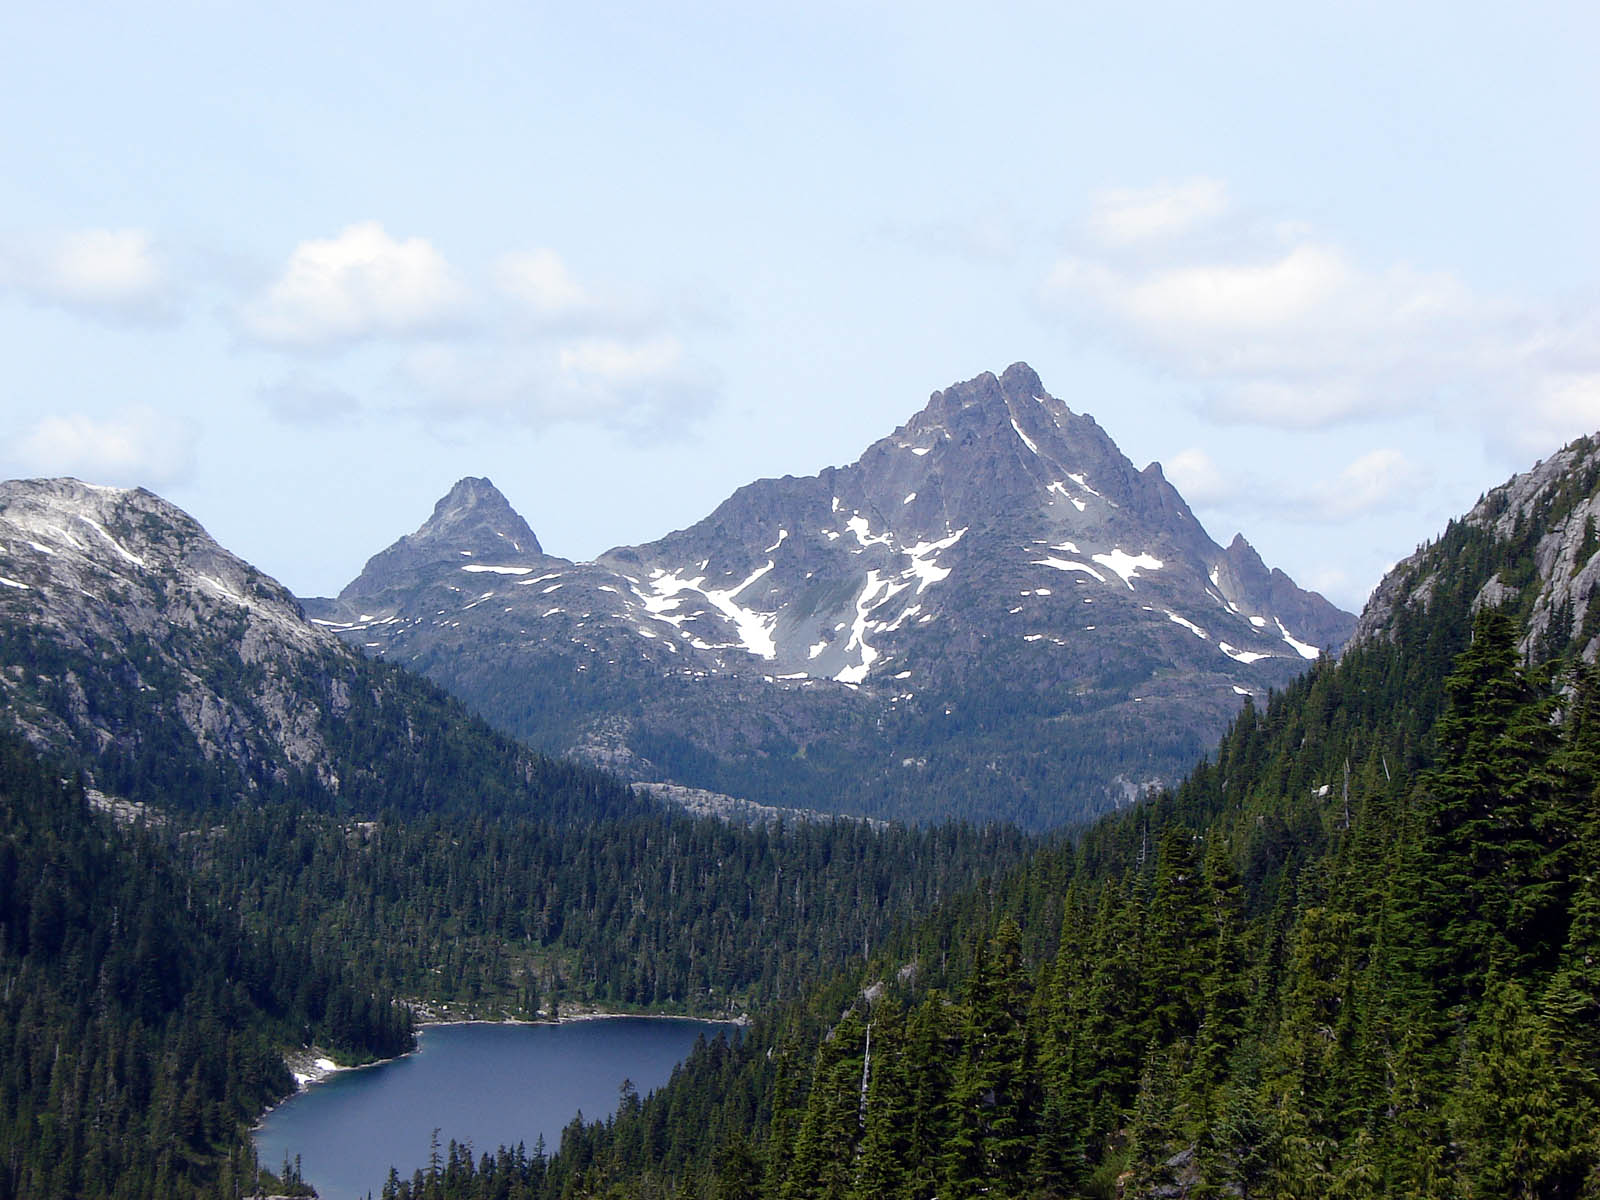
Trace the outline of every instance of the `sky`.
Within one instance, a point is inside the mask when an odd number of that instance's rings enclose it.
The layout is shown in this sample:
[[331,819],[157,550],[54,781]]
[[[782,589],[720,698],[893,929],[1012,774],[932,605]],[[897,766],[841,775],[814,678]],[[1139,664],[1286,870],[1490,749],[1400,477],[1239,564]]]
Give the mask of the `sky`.
[[0,59],[0,474],[146,486],[189,511],[223,544],[305,596],[334,594],[464,475],[489,475],[554,554],[580,559],[693,524],[744,482],[849,463],[949,384],[1025,360],[1073,411],[1091,413],[1139,468],[1156,459],[1219,543],[1241,530],[1269,563],[1353,610],[1389,568],[1492,487],[1600,424],[1600,80],[1600,8],[1586,4],[1191,4],[612,3],[63,3],[10,12]]

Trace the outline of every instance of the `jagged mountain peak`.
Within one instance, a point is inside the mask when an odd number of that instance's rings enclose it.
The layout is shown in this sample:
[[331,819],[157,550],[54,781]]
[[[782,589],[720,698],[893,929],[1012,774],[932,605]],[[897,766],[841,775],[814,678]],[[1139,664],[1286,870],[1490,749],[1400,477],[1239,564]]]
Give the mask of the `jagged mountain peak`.
[[432,514],[414,533],[405,536],[369,560],[360,576],[340,593],[340,600],[375,601],[396,586],[405,586],[422,567],[444,562],[491,567],[499,565],[523,565],[546,558],[534,532],[487,477],[466,477],[458,481],[436,504]]
[[[925,407],[894,432],[869,448],[852,468],[868,484],[862,499],[898,519],[909,517],[918,536],[1011,520],[1018,514],[1054,509],[1065,519],[1072,508],[1094,523],[1107,507],[1162,510],[1186,509],[1160,473],[1138,472],[1090,415],[1076,413],[1046,390],[1033,368],[1019,361],[998,376],[988,372],[933,393]],[[903,497],[914,494],[915,506],[901,512]],[[1063,519],[1061,526],[1084,524]]]
[[431,516],[411,537],[414,543],[434,541],[451,543],[453,549],[489,553],[504,551],[521,556],[544,554],[533,531],[487,477],[465,477],[457,482],[437,503]]
[[[1093,419],[1052,396],[1025,362],[933,391],[925,406],[847,466],[746,484],[699,522],[644,545],[616,547],[591,563],[463,556],[453,534],[419,548],[422,531],[375,558],[352,591],[318,611],[352,639],[414,665],[542,748],[587,752],[601,730],[607,761],[642,779],[884,813],[917,813],[922,768],[936,757],[981,791],[1016,792],[1005,815],[1032,824],[1053,821],[1062,788],[1087,806],[1124,798],[1190,764],[1249,695],[1285,684],[1320,650],[1342,644],[1352,619],[1264,566],[1244,542],[1231,554],[1212,541],[1156,463],[1138,470]],[[429,525],[453,530],[477,493],[464,482]],[[1025,783],[1002,759],[1080,772],[1045,786],[1042,766]]]

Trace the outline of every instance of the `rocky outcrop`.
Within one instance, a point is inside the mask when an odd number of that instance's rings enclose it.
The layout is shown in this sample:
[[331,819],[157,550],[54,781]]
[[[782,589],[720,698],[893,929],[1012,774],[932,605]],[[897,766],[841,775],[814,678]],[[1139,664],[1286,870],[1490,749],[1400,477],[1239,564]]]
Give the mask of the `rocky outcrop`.
[[43,749],[73,747],[96,755],[110,748],[129,758],[161,752],[131,732],[131,708],[144,703],[161,709],[170,727],[186,731],[209,761],[231,763],[245,778],[284,777],[294,769],[308,772],[326,786],[337,787],[320,730],[323,706],[340,706],[339,689],[323,688],[320,700],[304,686],[309,675],[328,683],[327,661],[346,661],[349,652],[332,634],[306,621],[296,599],[282,586],[217,545],[191,517],[147,491],[99,487],[69,479],[0,482],[0,621],[6,653],[0,684],[10,719]]
[[[1392,638],[1406,608],[1428,608],[1440,588],[1454,582],[1470,587],[1474,607],[1519,605],[1525,612],[1524,657],[1531,660],[1559,653],[1575,641],[1579,655],[1592,663],[1600,653],[1600,513],[1600,442],[1583,437],[1488,493],[1439,540],[1423,546],[1392,569],[1375,590],[1359,620],[1353,641]],[[1472,556],[1446,554],[1446,549],[1469,537],[1480,544]],[[1452,578],[1475,565],[1483,577],[1463,580]]]

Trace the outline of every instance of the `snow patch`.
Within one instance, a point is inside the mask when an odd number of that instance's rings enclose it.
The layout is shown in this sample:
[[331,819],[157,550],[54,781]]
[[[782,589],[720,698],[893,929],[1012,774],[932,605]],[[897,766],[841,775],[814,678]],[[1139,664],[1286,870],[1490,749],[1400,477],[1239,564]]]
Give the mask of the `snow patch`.
[[1044,559],[1033,561],[1032,565],[1044,565],[1059,570],[1069,572],[1081,572],[1089,575],[1101,582],[1106,582],[1105,577],[1092,567],[1083,563],[1050,556]]
[[1219,642],[1218,647],[1225,655],[1238,662],[1248,665],[1271,656],[1261,653],[1239,650],[1224,642]]
[[0,585],[22,590],[32,590],[30,586],[0,575]]
[[766,548],[763,552],[769,554],[777,550],[788,536],[788,531],[784,528],[780,528],[775,541],[772,545]]
[[1086,510],[1086,503],[1068,491],[1063,481],[1055,481],[1048,485],[1047,490],[1058,494],[1073,504],[1080,513]]
[[1012,417],[1010,422],[1013,429],[1017,435],[1028,449],[1037,456],[1040,453],[1038,447],[1021,429],[1014,417]]
[[942,551],[955,545],[968,529],[964,528],[938,541],[923,542],[901,551],[911,560],[906,572],[917,579],[917,594],[921,595],[929,587],[948,578],[953,569],[938,566],[935,560]]
[[863,548],[869,547],[873,545],[889,545],[892,539],[892,534],[886,534],[879,536],[871,535],[868,521],[857,514],[851,517],[846,523],[846,527],[853,533]]
[[759,657],[773,659],[777,656],[773,632],[777,619],[776,614],[763,614],[739,605],[736,601],[740,594],[773,569],[774,563],[770,558],[767,564],[730,588],[720,589],[706,588],[704,576],[687,579],[659,568],[651,574],[650,585],[657,594],[655,598],[640,596],[651,613],[663,614],[668,607],[674,607],[681,602],[675,599],[679,592],[695,591],[726,617],[734,626],[740,645]]
[[464,564],[460,568],[464,572],[481,573],[491,573],[503,575],[521,576],[530,574],[534,568],[526,567],[479,564]]
[[865,636],[869,624],[868,613],[910,585],[906,583],[895,584],[879,576],[879,572],[875,569],[868,572],[865,587],[856,601],[856,614],[845,651],[859,650],[861,657],[858,663],[843,668],[833,677],[838,681],[850,684],[862,683],[871,666],[880,656],[879,651],[867,642]]
[[1318,658],[1321,652],[1319,648],[1300,641],[1294,638],[1279,619],[1273,618],[1283,638],[1303,659],[1314,660]]
[[902,505],[908,505],[916,499],[917,493],[914,491],[905,496],[902,502]]
[[125,561],[142,568],[147,565],[142,558],[126,549],[102,526],[90,518],[82,514],[77,514],[77,519],[88,525],[101,535]]
[[924,456],[930,452],[931,448],[927,447],[912,447],[911,452],[915,455],[919,456]]
[[903,609],[899,616],[891,623],[885,624],[879,623],[878,628],[884,632],[893,632],[898,630],[904,622],[922,611],[921,604],[914,604]]
[[1162,561],[1147,553],[1131,555],[1116,547],[1108,554],[1096,554],[1091,556],[1093,561],[1100,564],[1120,576],[1131,590],[1133,586],[1133,580],[1141,570],[1160,570],[1164,565]]
[[1092,495],[1103,498],[1099,492],[1087,484],[1085,476],[1081,473],[1068,473],[1067,478],[1071,480],[1075,483],[1082,489]]
[[1166,615],[1171,621],[1188,629],[1198,637],[1208,640],[1208,634],[1198,626],[1173,612],[1167,611]]

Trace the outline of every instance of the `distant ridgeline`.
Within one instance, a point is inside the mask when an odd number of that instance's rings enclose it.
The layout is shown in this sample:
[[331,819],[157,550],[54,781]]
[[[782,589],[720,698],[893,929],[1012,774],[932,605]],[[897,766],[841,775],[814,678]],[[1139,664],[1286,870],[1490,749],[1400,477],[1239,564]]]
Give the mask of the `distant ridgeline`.
[[36,480],[0,484],[0,760],[0,1196],[231,1195],[256,1185],[247,1132],[262,1108],[291,1090],[283,1052],[307,1044],[347,1062],[393,1054],[411,1045],[411,1016],[396,997],[519,1017],[574,1005],[725,1015],[794,995],[941,900],[1017,863],[1029,842],[1013,830],[878,828],[856,820],[732,826],[639,797],[610,774],[540,756],[496,733],[429,682],[359,655],[305,620],[285,590],[218,547],[190,518],[148,493]]
[[515,1183],[532,1195],[803,1197],[1121,1196],[1572,1197],[1600,1195],[1600,683],[1592,658],[1600,632],[1598,447],[1586,438],[1496,491],[1385,579],[1342,660],[1322,663],[1259,711],[1247,705],[1210,760],[1178,787],[1096,825],[1073,846],[1042,850],[991,889],[970,893],[884,945],[865,968],[835,975],[804,1002],[765,1016],[738,1046],[707,1046],[664,1091],[602,1125],[572,1126],[551,1162],[457,1159],[451,1175],[399,1186],[396,1195],[468,1196]]
[[460,480],[421,527],[374,556],[336,599],[306,600],[308,613],[355,645],[429,676],[503,730],[541,749],[608,766],[632,780],[681,785],[769,804],[904,820],[1010,821],[1032,830],[1053,830],[1130,802],[1151,785],[1180,779],[1218,738],[1248,695],[1260,700],[1350,637],[1354,618],[1265,565],[1243,537],[1215,544],[1155,463],[1137,470],[1093,419],[1049,395],[1032,369],[1020,364],[937,391],[924,408],[846,467],[747,484],[692,527],[579,564],[547,554],[528,525],[486,478]]

